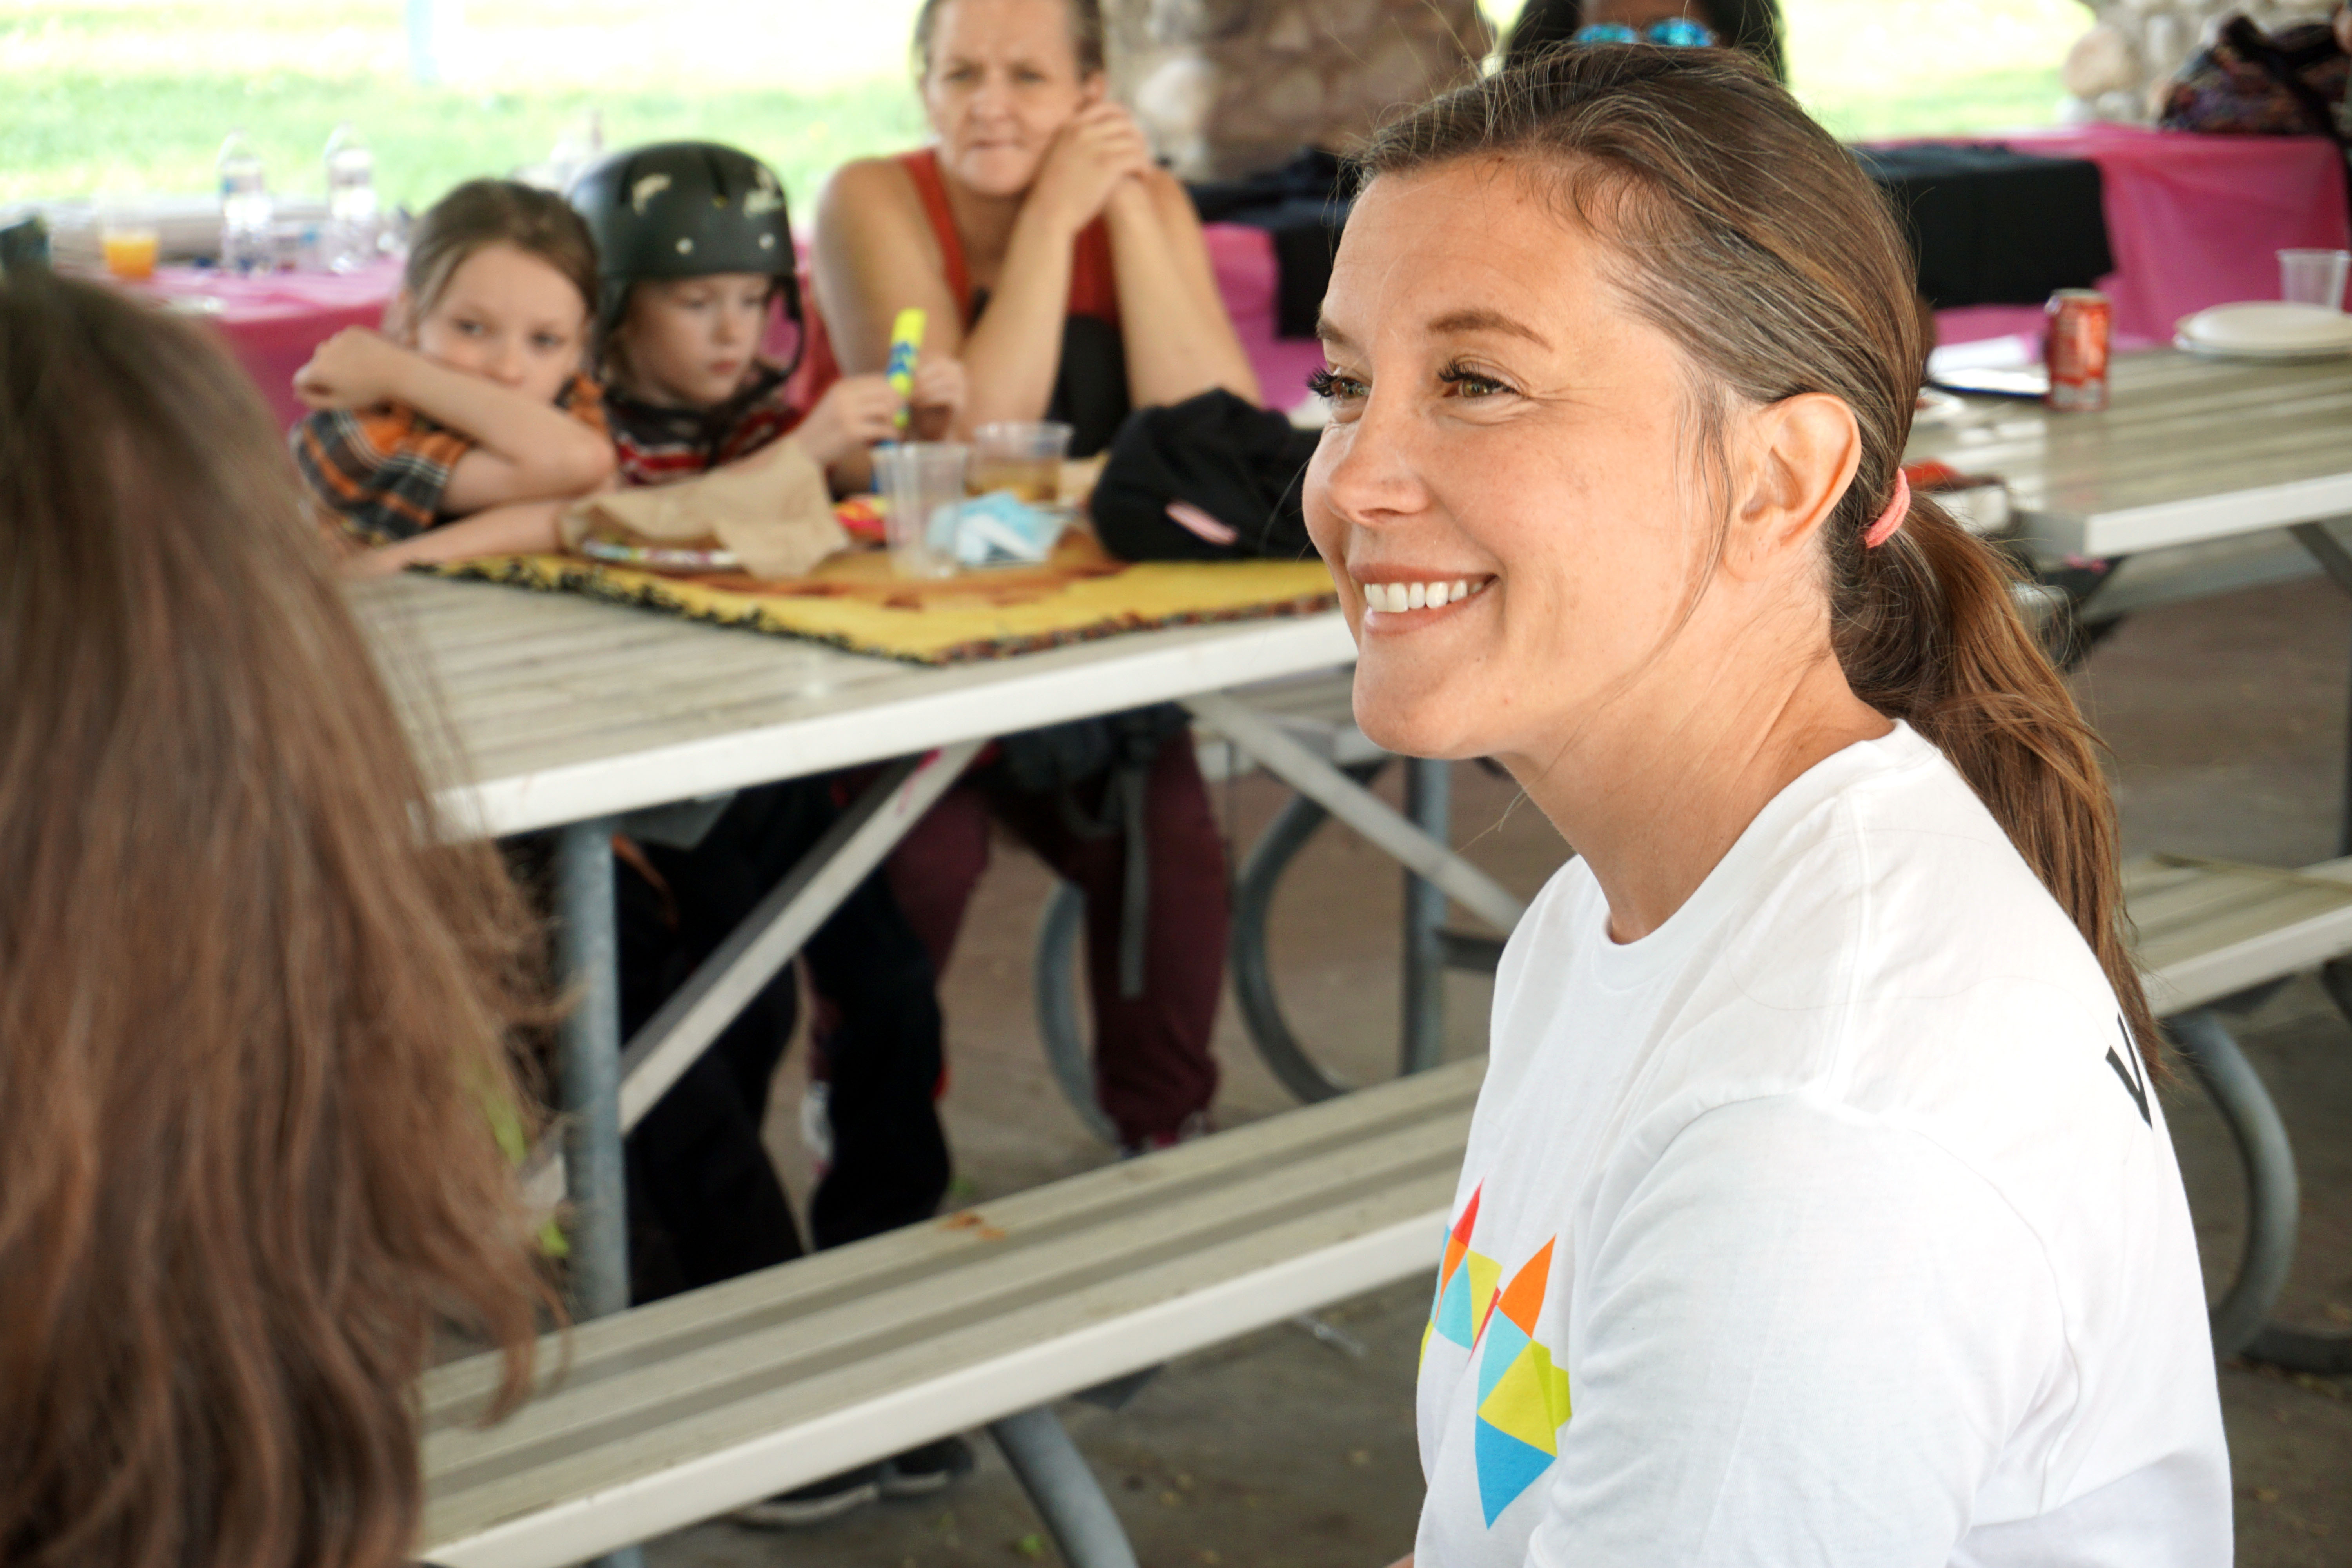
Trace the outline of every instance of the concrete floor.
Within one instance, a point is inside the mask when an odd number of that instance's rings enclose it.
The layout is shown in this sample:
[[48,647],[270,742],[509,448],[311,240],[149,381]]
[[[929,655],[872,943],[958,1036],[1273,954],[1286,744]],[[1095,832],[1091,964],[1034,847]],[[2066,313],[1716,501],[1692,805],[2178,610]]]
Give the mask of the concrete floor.
[[[1413,1280],[1324,1313],[1325,1335],[1286,1324],[1172,1365],[1118,1413],[1066,1405],[1072,1434],[1108,1484],[1147,1568],[1380,1568],[1409,1547],[1422,1488],[1412,1436],[1412,1380],[1429,1288]],[[2158,849],[2293,866],[2334,853],[2352,613],[2332,586],[2308,580],[2142,614],[2094,652],[2075,684],[2114,748],[2127,851]],[[985,879],[945,993],[954,1075],[945,1110],[960,1163],[958,1201],[973,1201],[1088,1169],[1108,1158],[1061,1103],[1034,1047],[1028,1000],[1029,938],[1047,881],[1034,861],[1006,847]],[[1362,1079],[1394,1071],[1400,881],[1392,864],[1339,829],[1328,829],[1297,862],[1276,910],[1276,961],[1295,1027],[1331,1064]],[[2221,1380],[2238,1488],[2239,1562],[2252,1568],[2352,1563],[2352,1383],[2231,1365]],[[2281,1103],[2299,1155],[2305,1201],[2302,1249],[2282,1315],[2310,1325],[2352,1326],[2352,1034],[2310,983],[2298,981],[2245,1021],[2242,1038]],[[654,1568],[801,1568],[814,1564],[960,1568],[1055,1559],[1005,1467],[983,1441],[979,1472],[939,1500],[874,1508],[816,1531],[779,1535],[711,1523],[650,1544]],[[1509,887],[1531,894],[1565,855],[1548,824],[1507,784],[1465,766],[1455,771],[1457,841]],[[2242,1190],[2225,1132],[2184,1081],[2168,1100],[2211,1278],[2224,1279],[2240,1240]],[[1226,1075],[1216,1114],[1228,1127],[1286,1109],[1290,1100],[1260,1066],[1228,1005],[1216,1042]],[[770,1142],[795,1192],[806,1193],[809,1167],[797,1133],[799,1054],[781,1077]],[[1248,777],[1217,790],[1234,842],[1247,844],[1284,796],[1269,781]],[[1454,1055],[1482,1048],[1488,985],[1458,975],[1448,984],[1449,1040]]]

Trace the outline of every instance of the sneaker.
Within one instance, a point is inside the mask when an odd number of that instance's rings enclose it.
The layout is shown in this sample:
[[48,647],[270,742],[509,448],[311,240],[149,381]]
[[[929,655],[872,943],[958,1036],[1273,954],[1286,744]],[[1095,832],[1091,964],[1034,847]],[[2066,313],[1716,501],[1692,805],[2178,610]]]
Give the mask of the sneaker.
[[822,1523],[879,1500],[887,1462],[863,1467],[793,1489],[735,1510],[730,1517],[738,1523],[759,1528],[780,1529],[802,1528]]
[[881,1463],[878,1484],[882,1498],[903,1499],[925,1496],[940,1492],[972,1470],[977,1460],[971,1446],[963,1437],[951,1436],[899,1454]]
[[1207,1135],[1214,1130],[1213,1121],[1206,1110],[1197,1110],[1186,1117],[1174,1131],[1147,1134],[1137,1142],[1122,1144],[1118,1151],[1118,1159],[1124,1161],[1193,1141]]

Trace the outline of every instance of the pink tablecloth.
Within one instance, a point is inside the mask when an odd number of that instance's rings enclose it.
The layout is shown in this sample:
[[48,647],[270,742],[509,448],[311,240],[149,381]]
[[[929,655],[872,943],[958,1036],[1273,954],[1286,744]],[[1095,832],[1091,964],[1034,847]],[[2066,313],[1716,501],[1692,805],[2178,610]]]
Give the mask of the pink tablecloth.
[[[2341,248],[2352,242],[2341,153],[2325,139],[2201,135],[2110,124],[1987,138],[2022,153],[2092,160],[2102,171],[2105,214],[2116,269],[2096,285],[2113,300],[2119,339],[2168,343],[2179,318],[2219,303],[2278,298],[2277,249],[2295,247]],[[1980,306],[1938,312],[1939,336],[1947,343],[2040,331],[2043,314],[2038,306]]]
[[[2276,249],[2296,247],[2342,247],[2352,242],[2343,174],[2334,145],[2317,138],[2202,136],[2116,126],[2011,134],[1997,140],[2021,151],[2088,158],[2100,164],[2116,271],[2099,283],[2116,302],[2117,335],[2127,342],[2168,342],[2178,318],[2218,302],[2277,297]],[[186,268],[165,268],[143,289],[162,297],[218,300],[217,324],[283,420],[299,414],[289,378],[317,343],[345,325],[376,323],[397,281],[387,264],[349,276],[291,273],[247,279]],[[1270,405],[1289,409],[1305,399],[1305,377],[1322,359],[1313,341],[1280,338],[1276,331],[1276,268],[1271,237],[1260,229],[1211,224],[1205,233],[1218,284]],[[1945,343],[1969,342],[2040,329],[2040,307],[1982,306],[1940,312],[1937,327]]]
[[283,273],[240,277],[204,268],[166,266],[148,281],[131,287],[148,296],[202,310],[256,381],[281,423],[290,425],[303,411],[291,391],[291,378],[319,343],[348,325],[378,326],[398,282],[398,265],[386,261],[350,274]]

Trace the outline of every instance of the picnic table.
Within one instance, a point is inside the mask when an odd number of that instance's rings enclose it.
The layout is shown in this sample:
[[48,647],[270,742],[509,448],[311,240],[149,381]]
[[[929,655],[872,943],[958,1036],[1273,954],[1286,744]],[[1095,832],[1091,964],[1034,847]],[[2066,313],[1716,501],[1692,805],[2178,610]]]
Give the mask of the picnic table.
[[[566,1182],[580,1216],[572,1262],[582,1312],[592,1317],[627,1304],[621,1192],[620,1138],[634,1122],[995,735],[1332,666],[1353,658],[1353,646],[1338,613],[1146,631],[1013,658],[934,668],[846,653],[814,643],[722,629],[574,597],[410,575],[357,588],[353,595],[420,750],[443,768],[439,805],[452,831],[491,837],[557,828],[557,911],[563,968],[583,990],[565,1028],[562,1098],[573,1120],[565,1151]],[[625,1066],[618,1033],[610,837],[646,813],[773,781],[894,761],[803,868],[646,1028]]]
[[[995,735],[1349,662],[1354,647],[1337,612],[1139,632],[1006,658],[934,668],[846,653],[815,643],[724,629],[572,596],[410,574],[353,588],[353,599],[417,748],[438,771],[442,830],[474,837],[554,829],[559,960],[575,997],[562,1031],[560,1077],[565,1130],[559,1180],[574,1210],[570,1265],[576,1315],[584,1321],[628,1307],[623,1137]],[[878,763],[891,763],[815,849],[624,1049],[619,1026],[612,839],[616,831],[658,829],[662,816],[745,786]]]

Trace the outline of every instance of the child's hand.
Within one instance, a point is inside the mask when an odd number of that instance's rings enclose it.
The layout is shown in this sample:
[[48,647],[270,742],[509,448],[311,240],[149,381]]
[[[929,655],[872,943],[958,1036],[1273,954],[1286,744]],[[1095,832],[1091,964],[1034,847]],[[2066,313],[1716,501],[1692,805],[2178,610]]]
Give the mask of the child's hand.
[[880,374],[845,378],[829,388],[792,434],[805,454],[823,468],[897,434],[898,395]]
[[353,552],[340,560],[335,567],[338,575],[347,581],[364,581],[394,575],[404,570],[408,563],[406,555],[394,545],[380,545]]
[[909,398],[910,435],[916,440],[933,441],[948,438],[967,395],[967,381],[961,361],[944,358],[920,363],[913,377]]
[[301,401],[313,409],[369,407],[391,400],[398,373],[410,353],[374,330],[352,326],[341,331],[319,347],[294,376],[293,390]]

